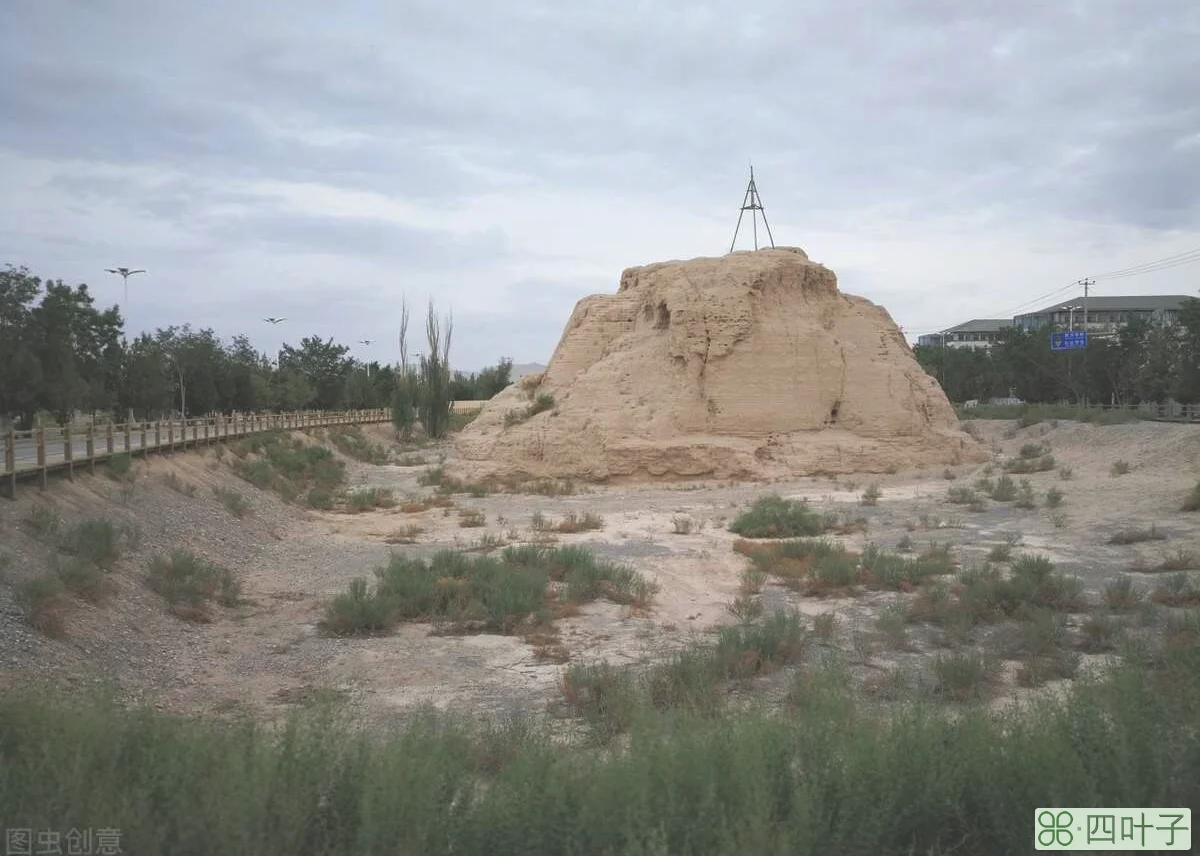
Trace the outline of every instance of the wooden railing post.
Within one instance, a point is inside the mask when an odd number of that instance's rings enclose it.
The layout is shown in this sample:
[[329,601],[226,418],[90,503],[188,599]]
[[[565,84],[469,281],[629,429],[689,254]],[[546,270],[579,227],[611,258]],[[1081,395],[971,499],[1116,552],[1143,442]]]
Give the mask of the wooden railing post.
[[106,430],[106,449],[107,453],[110,457],[114,454],[115,448],[115,427],[112,423],[108,423]]
[[161,420],[156,420],[154,424],[154,447],[156,451],[160,450],[161,444]]
[[148,423],[144,422],[139,423],[140,433],[140,448],[143,453],[143,457],[145,458],[148,441]]
[[73,481],[74,472],[73,465],[73,443],[70,422],[67,422],[63,429],[62,436],[64,452],[64,457],[67,464],[68,478]]
[[174,449],[174,419],[169,419],[167,423],[168,441],[168,447],[173,453]]
[[47,485],[47,474],[45,440],[45,429],[39,426],[36,430],[35,439],[36,455],[37,465],[40,470],[41,478],[41,486],[44,490]]
[[86,453],[88,458],[89,470],[90,474],[95,475],[95,454],[94,431],[94,424],[89,423],[86,434]]
[[16,499],[16,442],[15,429],[11,427],[5,437],[4,458],[10,498]]

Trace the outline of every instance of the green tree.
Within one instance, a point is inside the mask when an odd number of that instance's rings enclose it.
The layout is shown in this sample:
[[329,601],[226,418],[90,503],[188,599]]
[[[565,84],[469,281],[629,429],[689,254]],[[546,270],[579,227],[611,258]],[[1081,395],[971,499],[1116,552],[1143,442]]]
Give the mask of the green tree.
[[350,348],[335,343],[332,338],[324,341],[317,337],[305,337],[298,348],[285,344],[280,352],[278,363],[280,371],[288,371],[303,377],[313,391],[313,399],[308,406],[326,410],[336,409],[342,398],[346,376],[351,365],[346,356]]

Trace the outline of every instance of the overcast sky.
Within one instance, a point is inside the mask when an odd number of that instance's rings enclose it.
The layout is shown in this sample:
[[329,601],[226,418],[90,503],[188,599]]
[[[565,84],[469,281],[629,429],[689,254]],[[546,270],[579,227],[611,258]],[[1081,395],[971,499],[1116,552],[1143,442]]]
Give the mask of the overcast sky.
[[[470,371],[505,357],[546,362],[577,299],[614,290],[625,266],[727,252],[752,160],[776,244],[801,247],[838,274],[841,288],[883,304],[911,338],[974,317],[998,317],[1078,279],[1200,248],[1200,2],[1183,0],[758,0],[722,2],[418,0],[266,3],[261,0],[0,0],[0,264],[26,265],[39,275],[89,284],[105,305],[122,302],[121,281],[103,268],[142,267],[123,309],[130,332],[189,322],[228,337],[243,332],[268,353],[305,335],[376,341],[355,355],[393,361],[401,296],[422,312],[429,298],[455,318],[452,363]],[[1200,263],[1098,283],[1095,293],[1198,293]],[[269,314],[290,319],[274,329],[260,320]]]

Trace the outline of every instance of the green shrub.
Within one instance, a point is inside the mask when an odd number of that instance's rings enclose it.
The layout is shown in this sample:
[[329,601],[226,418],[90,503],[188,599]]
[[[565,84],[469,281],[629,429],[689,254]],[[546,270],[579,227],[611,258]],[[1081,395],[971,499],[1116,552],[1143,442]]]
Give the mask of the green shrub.
[[229,608],[239,603],[241,584],[233,572],[187,550],[178,549],[165,556],[157,556],[151,560],[146,580],[147,586],[163,597],[177,615],[193,620],[207,621],[209,604],[216,603]]
[[751,508],[739,515],[729,526],[729,531],[747,538],[788,538],[817,535],[825,531],[825,521],[822,515],[812,509],[804,501],[786,500],[775,493],[758,499]]
[[69,529],[64,535],[60,543],[61,549],[85,561],[91,562],[100,567],[109,568],[119,559],[122,551],[122,542],[121,531],[111,520],[101,518],[84,521]]
[[313,487],[307,492],[306,501],[310,508],[321,510],[329,510],[333,508],[334,502],[334,498],[333,494],[329,489],[320,487]]
[[237,491],[216,486],[213,489],[215,495],[232,515],[238,518],[243,518],[250,512],[250,505],[243,495]]
[[107,469],[109,473],[113,478],[120,479],[126,478],[132,470],[132,457],[127,453],[117,453],[108,457],[107,462]]

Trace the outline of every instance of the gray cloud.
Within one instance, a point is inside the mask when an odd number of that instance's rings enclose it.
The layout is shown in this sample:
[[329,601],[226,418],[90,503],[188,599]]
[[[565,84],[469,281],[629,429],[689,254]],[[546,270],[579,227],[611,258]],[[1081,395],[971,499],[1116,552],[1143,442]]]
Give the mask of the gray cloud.
[[[761,0],[750,7],[729,0],[676,10],[622,2],[496,4],[473,0],[451,6],[430,0],[388,5],[356,0],[336,7],[300,0],[280,16],[278,5],[221,0],[184,7],[142,0],[12,2],[6,5],[0,45],[0,249],[20,261],[51,264],[97,255],[131,252],[198,280],[202,254],[229,273],[229,297],[252,302],[256,270],[294,271],[306,254],[330,257],[317,277],[341,282],[364,274],[337,264],[375,264],[380,282],[393,269],[464,275],[449,296],[470,303],[471,288],[527,299],[531,249],[514,244],[521,222],[474,223],[464,238],[432,223],[436,216],[467,209],[485,193],[522,201],[530,190],[551,190],[577,201],[559,217],[585,223],[596,199],[657,197],[664,210],[733,220],[747,157],[753,156],[773,228],[790,222],[805,230],[832,222],[851,234],[880,206],[913,222],[992,212],[1019,230],[1044,217],[1143,234],[1200,230],[1200,145],[1176,145],[1200,130],[1200,9],[1192,0],[1103,0],[1075,3],[927,0],[848,0],[842,4]],[[283,201],[267,187],[281,182],[371,193],[429,210],[432,224],[421,230],[372,212],[331,212]],[[877,269],[862,265],[852,278],[865,290],[893,287],[896,316],[938,308],[920,284],[888,283]],[[125,249],[91,230],[80,206],[107,206],[129,226]],[[7,162],[53,164],[42,203],[34,186],[4,177]],[[621,232],[592,235],[598,258],[620,258]],[[1076,251],[1086,269],[1088,248],[1106,245],[1081,226]],[[555,294],[547,320],[569,314],[569,289]],[[177,237],[140,238],[140,221],[152,222]],[[70,198],[72,233],[52,227]],[[121,173],[131,168],[159,171],[157,178]]]

